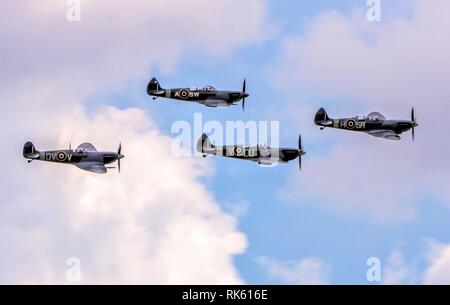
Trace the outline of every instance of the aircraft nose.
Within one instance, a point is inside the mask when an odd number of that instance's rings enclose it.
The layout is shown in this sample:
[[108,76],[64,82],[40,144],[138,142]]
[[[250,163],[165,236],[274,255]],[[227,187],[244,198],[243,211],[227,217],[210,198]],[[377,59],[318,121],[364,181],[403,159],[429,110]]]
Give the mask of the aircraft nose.
[[244,93],[243,92],[242,97],[245,98],[249,97],[249,94],[248,93]]
[[290,161],[295,159],[301,155],[301,151],[300,150],[292,149],[285,149],[281,151],[281,152],[285,161]]
[[120,154],[118,155],[118,159],[121,159],[125,157],[124,155]]

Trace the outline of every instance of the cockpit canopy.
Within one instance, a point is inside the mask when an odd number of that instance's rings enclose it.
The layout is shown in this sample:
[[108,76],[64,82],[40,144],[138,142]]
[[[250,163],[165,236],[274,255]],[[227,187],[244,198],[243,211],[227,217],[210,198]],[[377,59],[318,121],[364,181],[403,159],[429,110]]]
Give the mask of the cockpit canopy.
[[208,86],[204,86],[202,89],[203,91],[208,92],[214,92],[218,90],[214,87],[209,85]]
[[76,152],[80,153],[89,152],[95,152],[97,151],[95,147],[90,143],[84,143],[77,147]]
[[381,113],[377,112],[372,112],[368,114],[367,117],[368,120],[375,120],[373,121],[385,120],[385,118]]

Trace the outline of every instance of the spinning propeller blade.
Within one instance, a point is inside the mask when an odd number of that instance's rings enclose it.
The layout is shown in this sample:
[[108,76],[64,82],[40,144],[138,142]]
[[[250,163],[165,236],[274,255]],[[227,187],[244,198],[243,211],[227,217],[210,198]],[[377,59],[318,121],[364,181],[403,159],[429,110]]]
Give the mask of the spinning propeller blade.
[[120,174],[121,168],[121,161],[120,161],[122,157],[121,153],[122,147],[121,143],[119,143],[119,146],[117,154],[118,154],[118,170]]
[[[245,94],[246,94],[246,79],[244,78],[242,93]],[[242,110],[245,111],[245,95],[242,100]]]
[[414,108],[412,108],[411,113],[412,130],[412,138],[414,142],[415,136],[415,128],[417,125],[415,114]]
[[299,135],[298,143],[299,155],[299,168],[301,171],[302,167],[302,155],[304,154],[302,142],[301,135]]

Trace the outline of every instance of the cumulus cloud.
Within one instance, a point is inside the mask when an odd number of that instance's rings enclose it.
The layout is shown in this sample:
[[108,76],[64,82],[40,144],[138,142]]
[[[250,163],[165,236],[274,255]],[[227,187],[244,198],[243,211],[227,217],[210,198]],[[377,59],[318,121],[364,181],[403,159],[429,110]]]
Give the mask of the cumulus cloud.
[[66,270],[65,262],[68,257],[78,257],[81,261],[83,283],[241,283],[240,278],[233,266],[232,256],[244,252],[247,238],[237,231],[235,218],[222,212],[208,191],[198,180],[209,171],[205,163],[172,157],[170,151],[170,139],[160,134],[156,128],[140,109],[132,109],[121,111],[108,107],[90,119],[80,113],[75,113],[56,120],[49,127],[45,121],[35,127],[49,132],[38,139],[45,143],[51,143],[52,147],[43,147],[39,141],[35,143],[38,149],[66,147],[66,140],[70,134],[73,143],[90,140],[101,150],[115,150],[118,142],[123,140],[123,150],[126,155],[121,175],[112,170],[104,176],[84,172],[74,167],[35,162],[29,165],[18,158],[9,167],[8,173],[13,176],[12,181],[3,181],[0,235],[2,243],[1,258],[2,282],[32,282],[43,283],[64,282]]
[[[450,282],[450,244],[435,242],[437,241],[432,241],[427,245],[425,255],[416,255],[410,260],[406,260],[402,251],[398,250],[392,252],[388,257],[386,261],[386,265],[382,267],[383,273],[382,280],[384,284],[415,284],[420,283],[428,285],[448,285]],[[422,264],[425,268],[421,269]]]
[[407,263],[402,252],[397,250],[391,253],[387,259],[386,265],[383,269],[383,274],[382,279],[384,284],[390,285],[401,284],[412,284],[416,283],[417,279],[416,268]]
[[446,244],[434,243],[431,248],[429,255],[429,266],[424,273],[423,278],[423,284],[450,285],[450,244]]
[[52,78],[58,85],[71,84],[65,87],[68,94],[86,95],[95,90],[119,90],[130,81],[147,80],[149,66],[157,66],[164,72],[173,71],[182,54],[194,50],[203,55],[226,55],[237,48],[265,39],[270,25],[266,23],[266,1],[252,0],[243,2],[235,0],[213,2],[206,0],[197,0],[188,2],[180,0],[154,0],[150,1],[136,0],[129,2],[99,0],[93,1],[81,1],[81,22],[68,22],[66,18],[68,7],[65,1],[41,1],[1,2],[0,9],[7,13],[0,22],[0,35],[5,42],[1,48],[2,75],[7,75],[2,81],[12,85],[18,80],[36,81]]
[[[331,117],[346,117],[378,110],[390,118],[409,119],[411,107],[415,106],[420,126],[417,130],[416,142],[412,145],[409,134],[404,134],[402,142],[396,143],[373,138],[363,134],[351,134],[336,130],[310,131],[309,143],[314,146],[314,138],[327,139],[330,150],[320,152],[305,159],[303,178],[298,187],[290,185],[288,189],[297,189],[300,194],[318,202],[326,202],[336,208],[370,213],[378,220],[409,220],[416,217],[418,200],[430,193],[443,202],[450,203],[450,194],[446,186],[450,180],[450,175],[446,169],[450,166],[446,153],[450,148],[450,143],[447,139],[450,131],[446,118],[450,93],[447,81],[450,77],[450,62],[448,58],[450,43],[447,38],[447,30],[450,26],[449,20],[441,17],[441,12],[450,10],[450,5],[446,0],[413,2],[411,17],[400,17],[379,23],[369,23],[365,18],[365,12],[361,11],[345,16],[337,12],[331,12],[320,15],[308,28],[303,35],[282,39],[280,56],[270,67],[273,72],[273,80],[284,92],[293,87],[298,89],[297,97],[302,101],[309,100],[314,106],[309,106],[310,122],[319,106],[327,108]],[[384,5],[383,10],[388,10],[390,5]]]
[[328,284],[328,268],[326,264],[319,259],[314,257],[310,257],[297,261],[282,261],[269,257],[264,256],[257,258],[257,262],[262,266],[270,277],[285,284],[306,285],[311,285]]
[[[110,90],[120,91],[128,83],[146,79],[149,67],[158,66],[164,73],[173,70],[184,52],[193,50],[206,55],[221,56],[237,48],[264,38],[265,1],[239,1],[239,11],[234,0],[215,2],[199,0],[189,2],[177,1],[135,1],[125,4],[119,1],[82,1],[81,22],[66,22],[67,7],[64,1],[41,1],[1,2],[0,9],[8,14],[0,20],[1,54],[0,98],[2,105],[0,128],[2,135],[0,146],[4,158],[8,160],[3,166],[0,214],[0,283],[65,283],[68,257],[79,257],[81,264],[82,283],[242,283],[233,263],[233,256],[246,250],[246,237],[236,229],[236,218],[223,212],[211,193],[198,180],[211,172],[205,164],[188,158],[176,158],[171,155],[169,138],[163,135],[144,112],[138,109],[119,110],[113,107],[104,107],[93,113],[84,105],[86,96]],[[22,144],[27,140],[33,140],[39,150],[67,147],[70,140],[73,144],[90,141],[102,150],[115,150],[121,140],[125,157],[121,176],[113,171],[103,176],[83,172],[74,167],[35,162],[29,165],[21,157]]]

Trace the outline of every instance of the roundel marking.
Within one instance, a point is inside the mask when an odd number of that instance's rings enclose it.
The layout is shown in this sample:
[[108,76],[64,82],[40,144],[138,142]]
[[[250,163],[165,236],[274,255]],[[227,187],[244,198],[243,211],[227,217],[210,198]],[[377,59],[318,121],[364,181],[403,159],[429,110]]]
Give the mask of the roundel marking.
[[347,120],[346,123],[347,128],[352,129],[354,129],[356,125],[356,124],[355,120],[354,120],[350,119],[352,120]]
[[56,155],[56,157],[59,162],[63,162],[66,161],[67,157],[67,154],[64,152],[58,152]]
[[242,154],[243,151],[241,147],[237,147],[235,148],[236,154],[240,155],[241,154]]
[[189,92],[190,94],[189,90],[185,89],[183,89],[179,91],[179,94],[182,99],[187,99],[189,96]]
[[271,152],[270,151],[267,147],[265,147],[261,149],[260,152],[261,155],[266,157],[270,156]]

